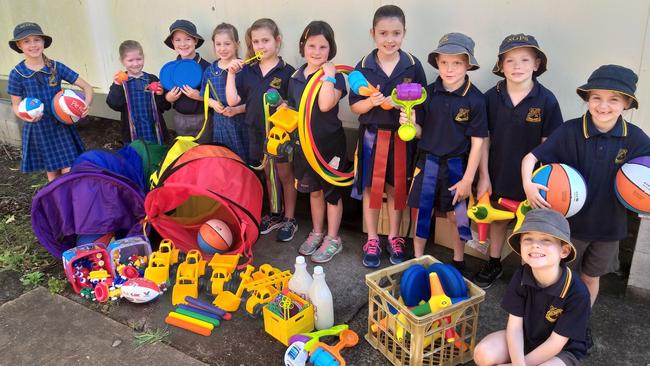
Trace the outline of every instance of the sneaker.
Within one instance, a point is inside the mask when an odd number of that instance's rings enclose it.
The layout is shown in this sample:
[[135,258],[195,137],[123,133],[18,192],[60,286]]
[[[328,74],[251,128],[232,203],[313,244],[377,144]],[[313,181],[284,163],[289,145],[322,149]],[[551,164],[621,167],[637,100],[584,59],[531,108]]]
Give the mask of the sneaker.
[[287,242],[293,240],[294,236],[298,229],[298,226],[295,218],[284,218],[281,224],[277,234],[277,241]]
[[404,238],[398,236],[388,240],[388,244],[386,245],[386,249],[390,256],[390,262],[393,264],[397,264],[401,263],[406,259],[406,255],[404,251],[404,246],[405,242]]
[[487,262],[478,273],[474,276],[473,281],[476,285],[483,289],[488,289],[496,280],[502,276],[503,272],[501,263],[497,263]]
[[341,252],[343,248],[343,244],[340,238],[335,238],[328,236],[326,236],[323,241],[322,245],[318,249],[311,257],[311,261],[317,263],[325,263],[330,261],[333,257],[335,255]]
[[324,233],[316,233],[313,231],[311,231],[306,239],[299,248],[298,251],[301,255],[308,256],[313,254],[320,247],[323,242],[324,237]]
[[260,226],[260,234],[267,234],[274,230],[278,228],[282,225],[282,219],[284,217],[280,214],[267,214],[262,218]]
[[364,254],[363,263],[364,266],[370,268],[376,268],[380,266],[380,258],[381,250],[378,239],[369,239],[363,247]]

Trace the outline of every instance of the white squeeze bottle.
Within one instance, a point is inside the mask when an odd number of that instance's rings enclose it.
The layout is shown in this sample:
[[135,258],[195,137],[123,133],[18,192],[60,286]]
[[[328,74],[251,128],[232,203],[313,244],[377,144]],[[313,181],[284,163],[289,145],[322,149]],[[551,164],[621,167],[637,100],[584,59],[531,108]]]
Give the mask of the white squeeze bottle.
[[309,290],[312,284],[312,278],[308,271],[307,271],[305,259],[303,256],[297,256],[295,263],[295,269],[293,274],[288,283],[288,286],[291,291],[305,299],[308,300],[308,296]]
[[313,282],[309,290],[309,298],[314,306],[315,316],[315,329],[320,330],[331,328],[334,324],[334,314],[332,294],[325,281],[325,275],[321,266],[314,266]]

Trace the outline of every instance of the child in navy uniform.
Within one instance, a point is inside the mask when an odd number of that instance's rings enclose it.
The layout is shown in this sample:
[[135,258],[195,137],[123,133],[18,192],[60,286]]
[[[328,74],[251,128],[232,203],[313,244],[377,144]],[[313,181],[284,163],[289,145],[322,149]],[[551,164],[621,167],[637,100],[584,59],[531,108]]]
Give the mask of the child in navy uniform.
[[589,294],[585,285],[565,264],[574,260],[577,253],[570,239],[570,231],[568,222],[559,212],[546,209],[535,209],[528,212],[521,227],[508,238],[508,242],[514,251],[522,257],[523,265],[515,272],[500,306],[509,313],[506,329],[492,333],[479,342],[474,351],[474,360],[478,366],[510,363],[524,365],[578,365],[580,360],[586,356],[586,328],[591,311],[589,301]]
[[[203,126],[205,118],[204,113],[203,99],[198,90],[186,85],[182,87],[174,87],[169,90],[165,90],[165,99],[172,104],[175,111],[174,118],[174,127],[177,135],[190,136],[196,136],[201,130]],[[196,27],[193,23],[187,20],[177,20],[169,26],[169,34],[164,41],[165,45],[174,50],[177,54],[177,60],[186,59],[192,59],[200,65],[203,72],[211,63],[202,58],[196,50],[204,43],[204,39],[198,34]],[[203,143],[211,142],[211,120],[208,119],[206,127],[198,142]]]
[[[9,44],[10,48],[24,56],[25,60],[18,64],[10,71],[7,90],[11,96],[12,108],[15,114],[25,121],[22,130],[22,149],[21,172],[28,172],[45,170],[49,181],[67,172],[76,157],[84,151],[84,146],[75,126],[59,123],[55,118],[50,106],[53,98],[61,89],[62,79],[81,88],[88,106],[92,103],[93,96],[92,87],[75,72],[60,62],[51,60],[42,52],[52,44],[52,38],[44,33],[38,23],[26,22],[16,26]],[[18,108],[22,100],[27,97],[39,99],[45,106],[43,116],[30,120],[26,120],[18,114]],[[84,118],[88,112],[87,107],[83,112]]]
[[399,7],[392,5],[386,5],[377,9],[373,18],[373,27],[370,32],[377,48],[365,57],[354,68],[363,74],[370,84],[376,87],[380,90],[367,98],[350,92],[349,101],[353,113],[359,114],[359,140],[357,152],[358,164],[352,193],[354,198],[363,199],[364,222],[368,233],[367,240],[363,247],[364,253],[363,264],[367,267],[379,267],[381,251],[378,233],[378,224],[383,192],[387,197],[389,227],[387,248],[391,263],[400,263],[406,259],[404,251],[404,238],[399,236],[399,232],[402,213],[406,205],[407,183],[410,179],[415,142],[406,143],[398,137],[399,109],[385,110],[380,106],[386,102],[390,103],[390,93],[400,83],[418,83],[426,86],[426,77],[420,61],[410,54],[400,49],[405,33],[405,15]]
[[107,105],[112,109],[121,113],[121,132],[123,144],[127,144],[136,139],[141,139],[145,141],[160,144],[164,144],[168,138],[167,128],[163,116],[163,112],[170,109],[172,105],[163,98],[163,91],[160,85],[154,90],[149,87],[153,83],[159,83],[158,77],[143,71],[144,61],[144,55],[142,47],[138,41],[128,40],[121,43],[119,49],[120,60],[125,68],[128,78],[125,82],[117,78],[110,87],[106,100]]
[[[422,154],[416,165],[416,173],[409,197],[409,206],[418,209],[416,232],[414,239],[414,253],[416,257],[422,256],[429,234],[431,219],[434,209],[445,213],[450,223],[456,226],[457,218],[454,209],[456,203],[466,199],[471,192],[471,187],[479,162],[483,138],[487,136],[487,124],[485,100],[483,94],[470,81],[466,71],[477,70],[479,66],[474,56],[474,41],[469,37],[460,33],[448,33],[439,40],[438,48],[429,54],[428,62],[439,71],[439,77],[427,87],[427,99],[424,105],[424,118],[418,123],[416,136],[420,137],[418,146]],[[457,230],[451,230],[454,244],[453,265],[460,270],[464,270],[464,244]]]
[[[321,21],[312,21],[304,30],[299,41],[299,51],[307,62],[296,71],[289,81],[288,91],[289,95],[288,105],[294,109],[298,109],[304,89],[315,73],[322,67],[324,74],[316,103],[311,112],[311,129],[316,145],[324,159],[340,171],[346,170],[348,166],[346,154],[346,139],[342,124],[338,116],[338,101],[348,93],[343,75],[336,72],[335,66],[329,61],[336,55],[337,49],[333,31],[328,23]],[[294,159],[294,172],[298,192],[310,193],[310,204],[313,228],[299,249],[300,254],[307,256],[311,254],[311,260],[316,263],[324,263],[329,261],[344,248],[338,233],[343,212],[342,197],[342,187],[334,186],[323,179],[311,167],[307,161],[302,150],[298,146]],[[327,218],[327,233],[325,233],[324,223]]]
[[[264,155],[266,134],[263,102],[264,94],[271,88],[276,89],[285,101],[287,97],[288,82],[295,69],[284,61],[278,54],[282,40],[278,26],[272,19],[263,18],[255,21],[246,32],[247,58],[251,58],[258,52],[263,53],[260,61],[250,65],[244,65],[243,61],[238,59],[232,61],[228,69],[226,88],[227,101],[229,106],[235,106],[241,103],[246,104],[245,124],[248,131],[249,159],[249,164],[258,164],[263,161]],[[285,242],[292,240],[298,228],[295,216],[295,208],[297,193],[294,183],[293,169],[289,157],[274,158],[282,190],[284,212],[273,212],[264,216],[260,225],[260,234],[266,234],[278,228],[277,240]],[[270,176],[269,163],[264,168],[267,189],[270,206],[273,211],[274,194]],[[274,108],[268,112],[273,115]]]
[[[485,140],[479,168],[480,176],[477,188],[477,198],[488,192],[494,200],[501,197],[517,201],[525,201],[525,194],[521,185],[520,167],[521,159],[535,147],[544,141],[563,121],[559,104],[553,93],[538,82],[537,78],[547,70],[547,58],[532,35],[517,34],[507,36],[500,45],[498,57],[493,73],[504,78],[485,94],[487,103],[489,137]],[[491,222],[490,235],[489,260],[474,277],[473,282],[486,290],[502,274],[501,253],[509,220]]]
[[621,115],[624,110],[638,107],[638,102],[634,94],[638,77],[632,70],[618,65],[604,65],[593,71],[586,84],[576,89],[578,94],[587,103],[588,111],[581,117],[567,121],[544,142],[525,157],[522,162],[522,179],[527,198],[533,207],[550,207],[538,192],[548,188],[531,182],[532,171],[538,160],[544,163],[564,163],[578,170],[586,181],[587,193],[585,204],[579,212],[568,219],[571,226],[571,240],[577,250],[577,257],[572,267],[578,272],[589,290],[592,306],[598,296],[599,277],[617,270],[619,241],[627,236],[627,214],[625,208],[617,199],[614,192],[615,176],[621,165],[636,157],[650,155],[650,138],[638,127],[624,120]]

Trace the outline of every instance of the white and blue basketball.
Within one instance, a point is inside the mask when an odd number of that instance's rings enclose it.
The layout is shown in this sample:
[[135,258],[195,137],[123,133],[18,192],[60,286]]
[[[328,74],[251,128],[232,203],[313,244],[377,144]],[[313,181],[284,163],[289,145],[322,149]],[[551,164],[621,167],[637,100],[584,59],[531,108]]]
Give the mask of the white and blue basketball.
[[43,114],[44,109],[44,105],[39,99],[27,97],[22,100],[19,105],[18,109],[19,115],[22,119],[30,121],[35,119],[39,117]]

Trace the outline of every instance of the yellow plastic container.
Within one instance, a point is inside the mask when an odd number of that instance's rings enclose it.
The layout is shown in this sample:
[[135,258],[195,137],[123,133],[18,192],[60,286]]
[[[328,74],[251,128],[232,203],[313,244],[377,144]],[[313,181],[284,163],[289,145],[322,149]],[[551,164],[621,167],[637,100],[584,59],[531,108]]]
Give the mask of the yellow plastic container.
[[301,312],[286,320],[276,314],[268,309],[268,303],[263,309],[264,327],[266,332],[275,338],[286,346],[288,346],[289,338],[295,334],[311,332],[314,328],[314,309],[312,304],[293,293],[289,292],[289,297],[293,300],[300,302],[306,306]]
[[297,128],[298,124],[298,112],[292,109],[288,108],[278,108],[274,114],[269,117],[269,121],[274,124],[273,125],[282,129],[289,133],[293,132]]

